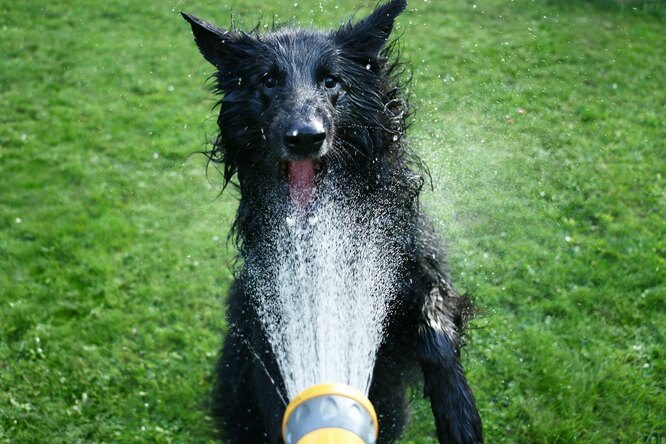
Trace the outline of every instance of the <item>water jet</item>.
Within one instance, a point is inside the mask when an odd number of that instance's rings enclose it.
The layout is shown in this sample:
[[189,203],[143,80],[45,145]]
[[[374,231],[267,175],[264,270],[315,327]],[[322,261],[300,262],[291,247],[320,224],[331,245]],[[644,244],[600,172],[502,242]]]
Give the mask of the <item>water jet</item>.
[[376,355],[383,338],[383,330],[390,302],[396,293],[395,268],[400,256],[386,239],[386,227],[359,207],[354,208],[336,196],[337,200],[322,199],[317,208],[310,213],[296,212],[284,218],[285,222],[276,226],[271,238],[275,255],[267,262],[250,265],[253,287],[259,299],[258,313],[284,384],[284,398],[288,402],[282,424],[282,436],[286,444],[326,443],[331,444],[375,444],[378,434],[377,413],[368,398]]

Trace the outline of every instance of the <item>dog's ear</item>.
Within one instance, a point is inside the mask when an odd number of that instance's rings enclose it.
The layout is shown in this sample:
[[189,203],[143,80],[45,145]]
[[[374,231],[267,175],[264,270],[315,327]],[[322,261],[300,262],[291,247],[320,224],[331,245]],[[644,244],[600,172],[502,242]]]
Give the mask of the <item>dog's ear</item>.
[[355,58],[376,59],[379,55],[391,33],[395,19],[400,13],[404,11],[407,5],[407,0],[392,0],[379,6],[368,16],[357,23],[350,22],[344,25],[334,33],[334,37],[337,43],[344,48],[346,53],[356,56]]
[[249,34],[228,31],[217,27],[209,23],[194,16],[181,11],[183,18],[190,23],[194,35],[195,41],[201,53],[206,60],[221,70],[226,66],[232,66],[240,61],[244,55],[248,55],[253,45],[254,40]]

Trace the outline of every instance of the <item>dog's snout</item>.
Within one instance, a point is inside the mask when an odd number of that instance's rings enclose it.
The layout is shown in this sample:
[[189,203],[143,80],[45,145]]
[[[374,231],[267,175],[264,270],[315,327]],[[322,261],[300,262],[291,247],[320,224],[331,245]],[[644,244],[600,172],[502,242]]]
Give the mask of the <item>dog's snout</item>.
[[321,121],[313,121],[305,123],[300,123],[292,125],[284,136],[284,143],[288,150],[297,155],[306,156],[318,153],[322,146],[326,138],[326,133],[323,125]]

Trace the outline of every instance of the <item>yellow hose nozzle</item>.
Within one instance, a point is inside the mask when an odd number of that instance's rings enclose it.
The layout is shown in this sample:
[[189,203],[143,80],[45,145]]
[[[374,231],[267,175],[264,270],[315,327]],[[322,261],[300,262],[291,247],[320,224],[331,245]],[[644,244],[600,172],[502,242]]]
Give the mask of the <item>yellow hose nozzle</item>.
[[349,386],[342,384],[318,384],[307,389],[295,397],[288,405],[284,415],[282,431],[285,444],[375,444],[378,433],[378,422],[375,410],[367,397],[359,391]]

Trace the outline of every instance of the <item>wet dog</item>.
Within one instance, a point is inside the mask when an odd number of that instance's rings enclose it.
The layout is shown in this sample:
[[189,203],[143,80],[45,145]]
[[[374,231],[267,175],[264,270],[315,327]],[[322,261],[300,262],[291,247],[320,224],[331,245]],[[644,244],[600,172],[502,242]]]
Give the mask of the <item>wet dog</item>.
[[435,229],[419,208],[419,194],[427,172],[404,140],[409,108],[401,86],[402,73],[393,42],[387,43],[397,16],[406,8],[405,0],[393,0],[377,7],[369,16],[329,32],[283,27],[264,32],[221,29],[191,15],[182,14],[192,27],[195,40],[204,58],[216,67],[215,87],[220,96],[218,124],[220,131],[208,156],[222,165],[226,183],[234,183],[240,191],[239,210],[232,230],[242,261],[228,297],[228,331],[217,368],[212,410],[227,443],[281,443],[281,422],[285,407],[284,383],[263,331],[247,273],[247,263],[265,258],[278,208],[296,208],[308,212],[326,187],[334,187],[366,207],[382,209],[387,215],[401,262],[395,271],[399,287],[384,326],[385,335],[376,359],[369,396],[378,413],[380,428],[379,443],[393,442],[402,434],[407,418],[406,387],[422,376],[425,395],[430,398],[439,440],[443,443],[474,443],[483,441],[481,422],[460,361],[460,336],[471,310],[467,299],[457,294],[447,274],[445,256]]

